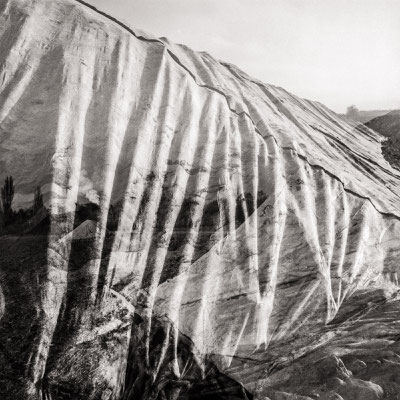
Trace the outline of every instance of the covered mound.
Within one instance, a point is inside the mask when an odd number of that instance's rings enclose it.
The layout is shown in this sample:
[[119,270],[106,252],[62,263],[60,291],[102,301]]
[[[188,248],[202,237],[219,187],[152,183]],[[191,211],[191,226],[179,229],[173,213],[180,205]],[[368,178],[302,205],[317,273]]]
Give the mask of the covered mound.
[[[399,369],[399,337],[400,173],[381,156],[381,136],[363,126],[346,121],[319,103],[298,98],[282,89],[253,79],[237,68],[210,56],[131,29],[83,4],[72,0],[4,0],[0,4],[0,180],[11,173],[16,184],[14,208],[20,207],[39,186],[49,215],[49,227],[40,234],[20,234],[6,226],[0,241],[0,280],[4,298],[4,313],[0,322],[0,392],[5,399],[273,399],[395,399],[400,390]],[[82,214],[79,203],[91,204]]]

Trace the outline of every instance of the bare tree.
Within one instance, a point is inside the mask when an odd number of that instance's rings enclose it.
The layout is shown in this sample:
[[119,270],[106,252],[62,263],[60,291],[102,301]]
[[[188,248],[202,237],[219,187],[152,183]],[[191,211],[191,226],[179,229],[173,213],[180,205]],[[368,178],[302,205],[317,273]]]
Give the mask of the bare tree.
[[10,177],[6,177],[5,183],[1,190],[1,196],[2,204],[4,215],[6,222],[11,217],[12,211],[12,203],[14,196],[14,185],[12,176],[8,176]]
[[35,188],[33,209],[35,213],[40,210],[43,206],[43,195],[41,194],[41,190],[40,186],[38,186]]

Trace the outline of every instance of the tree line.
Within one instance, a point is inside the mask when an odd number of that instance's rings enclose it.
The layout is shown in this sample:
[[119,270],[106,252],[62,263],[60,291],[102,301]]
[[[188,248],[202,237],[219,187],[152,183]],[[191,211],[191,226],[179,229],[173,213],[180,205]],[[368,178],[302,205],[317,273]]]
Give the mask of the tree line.
[[4,231],[5,228],[15,223],[22,223],[34,215],[40,210],[44,208],[43,197],[41,190],[39,186],[35,188],[33,206],[29,210],[25,210],[21,209],[17,212],[13,210],[13,203],[15,192],[15,187],[13,178],[11,175],[6,177],[4,184],[1,188],[0,215],[0,231]]

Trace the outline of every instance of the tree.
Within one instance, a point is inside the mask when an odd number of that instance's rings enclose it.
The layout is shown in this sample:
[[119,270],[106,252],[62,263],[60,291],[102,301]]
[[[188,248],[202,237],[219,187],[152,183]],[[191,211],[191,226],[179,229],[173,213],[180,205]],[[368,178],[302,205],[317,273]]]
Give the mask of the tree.
[[4,216],[7,222],[10,218],[12,214],[12,203],[14,196],[14,185],[12,176],[8,176],[10,177],[6,177],[5,183],[1,190],[1,197]]
[[39,210],[43,208],[43,196],[41,193],[41,189],[38,185],[35,189],[33,209],[35,213],[39,211]]
[[5,220],[4,215],[1,209],[0,210],[0,236],[3,233],[5,225]]

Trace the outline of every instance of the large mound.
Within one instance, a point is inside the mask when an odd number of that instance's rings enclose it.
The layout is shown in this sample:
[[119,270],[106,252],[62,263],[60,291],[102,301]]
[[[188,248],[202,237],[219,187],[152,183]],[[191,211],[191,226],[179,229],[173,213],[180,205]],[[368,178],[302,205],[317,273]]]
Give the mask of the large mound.
[[400,248],[400,174],[381,156],[381,136],[364,126],[347,122],[321,104],[299,98],[281,89],[252,79],[233,65],[225,64],[208,55],[129,29],[75,0],[8,0],[0,2],[0,179],[11,173],[16,183],[14,208],[28,204],[36,187],[40,187],[49,214],[48,229],[39,229],[42,234],[18,235],[18,224],[6,226],[0,241],[0,266],[4,311],[0,324],[0,390],[5,399],[249,399],[379,399],[400,392],[398,335],[399,329],[398,272]]

